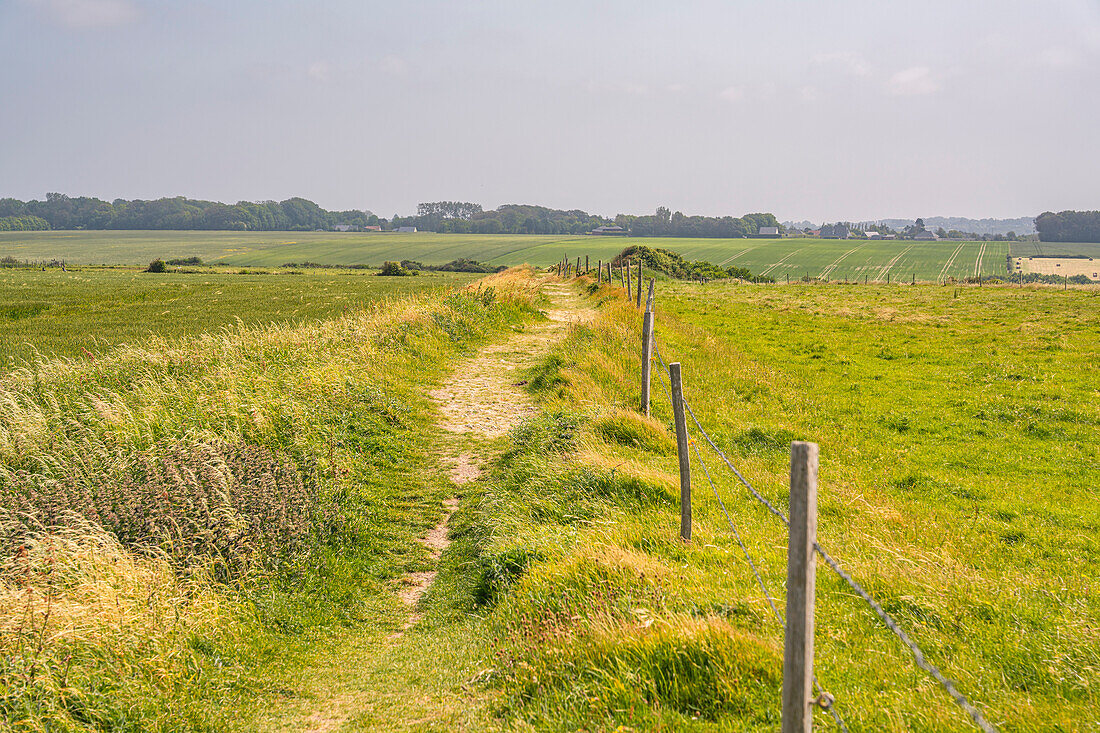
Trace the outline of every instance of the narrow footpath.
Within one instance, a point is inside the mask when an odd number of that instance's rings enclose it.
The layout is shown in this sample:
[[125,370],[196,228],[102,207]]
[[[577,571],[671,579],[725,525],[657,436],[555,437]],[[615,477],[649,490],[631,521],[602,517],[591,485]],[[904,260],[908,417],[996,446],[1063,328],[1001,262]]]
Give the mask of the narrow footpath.
[[500,450],[500,439],[538,409],[522,387],[521,372],[538,361],[576,325],[591,321],[595,315],[571,287],[550,281],[540,289],[550,301],[546,320],[483,348],[473,357],[458,363],[447,380],[429,395],[438,404],[440,469],[448,476],[456,494],[443,500],[440,522],[419,540],[428,550],[436,567],[404,576],[394,589],[409,611],[397,630],[383,633],[369,627],[348,632],[331,651],[326,651],[285,704],[277,705],[257,723],[263,730],[328,732],[332,731],[481,729],[486,723],[462,688],[471,671],[464,667],[477,643],[465,623],[428,624],[423,615],[422,598],[432,587],[449,545],[448,524],[459,505],[458,496],[464,484],[479,479],[484,465]]

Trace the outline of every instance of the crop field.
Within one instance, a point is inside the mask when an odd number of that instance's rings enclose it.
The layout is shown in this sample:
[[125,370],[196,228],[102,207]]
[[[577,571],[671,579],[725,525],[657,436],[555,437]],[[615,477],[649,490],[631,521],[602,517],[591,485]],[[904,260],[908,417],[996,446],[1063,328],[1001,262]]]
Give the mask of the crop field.
[[783,280],[805,277],[879,281],[917,280],[937,282],[952,277],[1005,275],[1007,255],[1028,256],[1041,252],[1100,256],[1099,244],[791,239],[732,239],[631,238],[578,236],[338,233],[140,232],[56,232],[0,232],[0,256],[33,261],[63,260],[83,264],[144,264],[156,258],[199,257],[208,262],[230,265],[276,267],[289,263],[311,262],[329,265],[380,264],[385,261],[414,260],[434,266],[462,257],[498,265],[550,265],[565,257],[589,256],[591,264],[614,257],[627,245],[638,243],[671,249],[691,260],[704,260],[725,266],[736,265]]
[[[683,363],[685,397],[715,441],[765,497],[786,512],[789,441],[807,439],[821,444],[818,538],[1000,730],[1086,731],[1100,726],[1100,520],[1095,481],[1100,472],[1100,374],[1096,362],[1100,325],[1097,293],[1007,287],[950,289],[931,287],[812,285],[770,288],[663,283],[658,293],[657,337],[664,359]],[[786,531],[716,459],[691,421],[694,526],[691,544],[679,542],[678,484],[669,405],[660,367],[654,374],[654,422],[636,416],[639,313],[605,287],[593,295],[605,315],[592,329],[581,329],[531,377],[533,388],[548,399],[545,422],[528,433],[487,491],[483,553],[500,559],[527,552],[529,567],[498,608],[506,708],[540,729],[776,730],[783,634],[708,482],[712,478],[763,582],[782,603],[786,569]],[[849,587],[820,562],[817,575],[816,674],[852,730],[935,731],[974,729],[972,723]],[[819,710],[816,725],[831,730],[830,716]],[[539,457],[551,446],[571,459]]]
[[302,322],[338,315],[362,308],[370,302],[436,291],[473,280],[477,276],[455,273],[425,273],[417,277],[383,278],[364,271],[317,271],[238,274],[234,271],[208,270],[187,273],[153,274],[130,269],[82,268],[63,272],[59,269],[0,268],[0,371],[37,356],[90,358],[120,343],[136,344],[154,337],[168,339],[220,329],[227,326]]

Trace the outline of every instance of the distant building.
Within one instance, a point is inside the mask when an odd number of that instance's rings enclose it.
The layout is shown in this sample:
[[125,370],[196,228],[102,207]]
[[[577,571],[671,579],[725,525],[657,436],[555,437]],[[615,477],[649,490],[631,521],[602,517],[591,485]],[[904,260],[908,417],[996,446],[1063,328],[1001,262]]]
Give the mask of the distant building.
[[925,229],[915,234],[913,238],[915,240],[928,241],[939,240],[939,237],[932,231]]
[[416,226],[403,226],[396,228],[395,232],[402,233],[415,233],[418,231]]
[[864,231],[865,236],[869,239],[878,239],[883,236],[877,231],[870,230],[865,232]]
[[779,228],[771,226],[759,227],[758,236],[779,236]]
[[334,224],[333,230],[340,232],[347,232],[351,230],[352,226],[344,223]]
[[362,227],[362,231],[381,231],[381,226],[377,225],[368,225]]
[[624,235],[628,234],[627,230],[622,227],[613,225],[609,226],[601,226],[594,229],[589,232],[590,235]]

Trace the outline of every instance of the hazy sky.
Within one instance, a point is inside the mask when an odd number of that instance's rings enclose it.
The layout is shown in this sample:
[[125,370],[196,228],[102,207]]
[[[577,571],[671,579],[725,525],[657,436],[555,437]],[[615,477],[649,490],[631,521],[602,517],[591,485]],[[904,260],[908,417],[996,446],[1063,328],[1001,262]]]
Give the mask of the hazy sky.
[[1100,0],[863,2],[817,1],[540,2],[195,0],[0,0],[0,196],[43,198],[47,190],[125,199],[178,195],[227,201],[308,197],[328,208],[366,208],[385,216],[412,213],[418,201],[461,199],[484,204],[531,203],[603,213],[648,213],[661,204],[696,215],[772,211],[782,219],[834,220],[945,215],[1009,217],[1070,208],[1100,209]]

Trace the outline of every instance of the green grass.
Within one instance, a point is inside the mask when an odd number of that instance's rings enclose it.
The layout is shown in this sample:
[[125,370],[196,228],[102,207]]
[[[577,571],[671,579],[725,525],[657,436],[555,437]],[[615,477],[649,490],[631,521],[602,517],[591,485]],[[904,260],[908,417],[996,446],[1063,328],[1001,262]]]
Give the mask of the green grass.
[[[247,722],[287,695],[290,680],[355,628],[357,645],[381,647],[409,612],[393,591],[397,578],[432,565],[427,550],[415,541],[442,516],[442,500],[454,490],[434,458],[433,405],[426,393],[454,360],[494,335],[522,326],[534,315],[528,296],[514,293],[498,278],[494,289],[405,295],[320,320],[246,326],[121,348],[87,361],[50,360],[0,377],[0,730],[151,731],[253,729]],[[218,450],[225,443],[245,446],[260,459],[253,474],[271,472],[274,458],[318,500],[319,518],[288,517],[309,524],[304,540],[273,566],[261,557],[248,563],[250,523],[289,506],[273,476],[233,477]],[[135,505],[125,498],[147,466],[158,466],[164,482]],[[201,497],[186,514],[162,516],[163,508],[186,500],[181,489],[199,486]],[[117,539],[99,528],[126,524],[131,513],[137,533]],[[188,520],[166,533],[140,530],[181,516]],[[218,553],[219,546],[240,553],[230,569]],[[41,527],[36,517],[62,516],[60,527]],[[29,498],[29,514],[13,511]]]
[[1100,245],[1086,244],[933,241],[929,242],[801,239],[724,239],[634,238],[580,236],[338,233],[324,232],[186,232],[110,231],[64,232],[0,232],[0,255],[35,261],[63,260],[86,264],[145,264],[155,258],[201,257],[204,261],[235,265],[277,267],[287,263],[314,262],[331,265],[367,264],[379,266],[385,261],[414,260],[437,265],[462,257],[500,265],[550,265],[565,257],[588,256],[593,267],[598,259],[609,260],[630,244],[641,243],[672,249],[690,260],[705,260],[726,266],[737,265],[784,280],[809,276],[836,279],[907,280],[939,281],[948,277],[1005,275],[1007,254],[1072,253],[1100,256]]
[[[802,438],[820,443],[819,540],[911,634],[930,657],[1003,730],[1090,730],[1100,724],[1100,590],[1095,583],[1100,557],[1095,477],[1100,474],[1100,378],[1095,361],[1100,325],[1095,292],[994,288],[899,287],[799,286],[769,288],[667,284],[658,291],[658,334],[665,359],[682,361],[686,395],[709,432],[767,498],[786,510],[789,440]],[[593,328],[581,328],[538,370],[549,412],[515,436],[471,518],[470,602],[491,611],[496,657],[492,678],[504,717],[552,730],[589,729],[774,730],[778,724],[782,635],[693,455],[695,533],[689,545],[678,541],[676,463],[666,449],[672,417],[661,387],[655,383],[654,421],[625,420],[636,399],[639,314],[605,288],[594,295],[607,316]],[[816,672],[853,730],[972,730],[972,724],[862,602],[824,566],[818,568]],[[705,460],[763,576],[783,607],[785,531],[704,448]]]
[[375,301],[437,291],[474,280],[477,276],[458,273],[426,273],[415,277],[383,278],[364,271],[317,271],[239,274],[235,271],[208,269],[191,273],[148,274],[136,270],[87,268],[73,270],[0,268],[0,371],[39,356],[82,357],[99,354],[121,343],[138,344],[154,336],[169,339],[242,324],[299,323],[358,310]]

